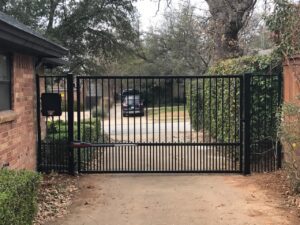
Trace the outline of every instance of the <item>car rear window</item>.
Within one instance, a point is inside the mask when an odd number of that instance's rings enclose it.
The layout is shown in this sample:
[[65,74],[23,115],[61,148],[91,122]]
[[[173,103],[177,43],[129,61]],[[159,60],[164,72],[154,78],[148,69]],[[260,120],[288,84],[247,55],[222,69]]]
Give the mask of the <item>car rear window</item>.
[[136,105],[138,103],[140,103],[140,96],[130,96],[126,98],[125,97],[125,101],[129,104],[134,104],[135,101]]

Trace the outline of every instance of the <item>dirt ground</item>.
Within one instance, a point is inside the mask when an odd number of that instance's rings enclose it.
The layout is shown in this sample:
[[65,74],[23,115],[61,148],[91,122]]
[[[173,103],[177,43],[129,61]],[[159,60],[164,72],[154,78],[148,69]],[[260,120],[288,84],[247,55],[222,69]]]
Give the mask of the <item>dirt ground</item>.
[[259,184],[264,178],[257,175],[246,177],[238,175],[185,175],[153,174],[155,175],[136,174],[98,175],[84,175],[79,180],[80,191],[78,195],[75,199],[70,209],[70,213],[64,217],[57,220],[47,225],[146,225],[234,225],[293,225],[300,224],[300,219],[297,215],[296,211],[284,205],[282,197],[275,191],[269,191],[273,188],[265,189]]

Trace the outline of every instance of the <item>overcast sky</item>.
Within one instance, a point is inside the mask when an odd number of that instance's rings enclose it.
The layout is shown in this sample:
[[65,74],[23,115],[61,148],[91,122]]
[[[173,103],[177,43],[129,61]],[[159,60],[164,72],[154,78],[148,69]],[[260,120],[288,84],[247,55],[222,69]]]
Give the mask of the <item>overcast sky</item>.
[[[140,15],[141,27],[142,30],[145,31],[151,26],[155,26],[159,25],[162,19],[162,16],[166,8],[167,8],[166,4],[167,0],[161,0],[160,9],[158,13],[157,14],[158,4],[158,0],[138,0],[135,4],[138,10]],[[204,0],[190,0],[191,4],[197,7],[198,9],[198,13],[199,13],[204,10],[208,10],[208,6]],[[273,0],[258,0],[258,2],[256,6],[256,10],[258,10],[262,11],[264,7],[264,3],[265,1],[270,2]],[[171,7],[173,7],[178,8],[180,4],[187,0],[172,0]],[[290,0],[294,2],[299,2],[300,0]]]
[[[161,0],[160,6],[160,10],[158,12],[158,0],[138,0],[135,4],[137,8],[140,15],[141,29],[145,31],[146,30],[151,26],[155,26],[159,25],[162,19],[162,16],[165,10],[168,10],[167,3],[166,5],[167,0]],[[191,4],[196,6],[202,9],[207,9],[207,5],[205,1],[203,0],[190,0]],[[171,7],[176,8],[178,8],[180,4],[181,4],[186,0],[172,0]]]

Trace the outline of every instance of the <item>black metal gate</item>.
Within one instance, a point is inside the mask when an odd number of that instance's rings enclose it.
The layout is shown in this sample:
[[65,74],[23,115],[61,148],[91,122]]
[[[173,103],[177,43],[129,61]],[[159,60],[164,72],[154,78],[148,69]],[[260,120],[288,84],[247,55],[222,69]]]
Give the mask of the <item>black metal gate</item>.
[[[254,124],[251,114],[252,110],[251,105],[255,100],[253,93],[259,94],[252,75],[202,76],[158,76],[154,77],[144,76],[79,76],[75,77],[69,74],[68,76],[50,77],[37,77],[38,87],[44,82],[44,92],[60,93],[62,97],[63,112],[62,116],[43,118],[38,112],[39,134],[39,169],[43,171],[56,170],[62,172],[69,172],[78,171],[82,173],[117,172],[193,172],[242,173],[249,174],[251,169],[252,149],[251,124]],[[272,108],[275,113],[280,103],[278,88],[281,84],[279,76],[264,76],[265,81],[263,91],[267,93],[265,110]],[[268,166],[264,170],[274,169],[277,164],[278,147],[269,147],[267,160]],[[263,139],[260,144],[260,153],[266,152]],[[269,129],[268,124],[264,123],[265,129]],[[38,103],[40,92],[38,88]],[[257,139],[263,136],[259,133]],[[263,161],[256,160],[256,164]],[[264,110],[258,110],[258,114]]]

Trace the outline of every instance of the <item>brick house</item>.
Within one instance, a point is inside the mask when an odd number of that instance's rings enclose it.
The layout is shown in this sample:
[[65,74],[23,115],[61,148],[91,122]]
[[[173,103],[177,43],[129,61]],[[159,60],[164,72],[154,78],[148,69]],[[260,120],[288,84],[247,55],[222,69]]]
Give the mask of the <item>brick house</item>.
[[62,57],[68,54],[67,49],[48,40],[6,14],[0,12],[0,168],[5,167],[16,169],[27,169],[36,170],[36,161],[37,141],[36,90],[35,75],[43,72],[45,67],[55,67],[63,64]]

